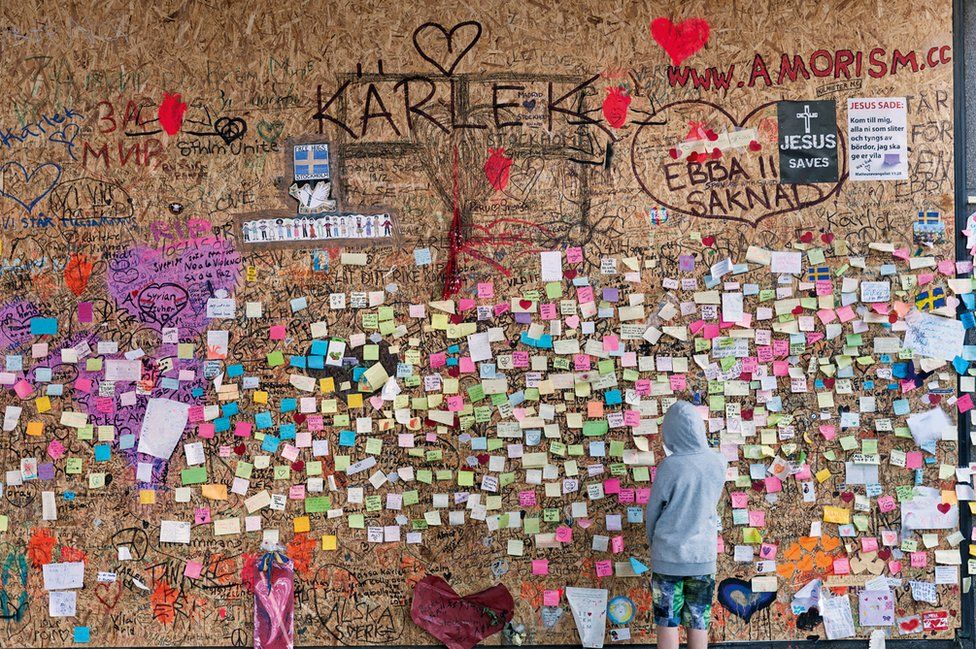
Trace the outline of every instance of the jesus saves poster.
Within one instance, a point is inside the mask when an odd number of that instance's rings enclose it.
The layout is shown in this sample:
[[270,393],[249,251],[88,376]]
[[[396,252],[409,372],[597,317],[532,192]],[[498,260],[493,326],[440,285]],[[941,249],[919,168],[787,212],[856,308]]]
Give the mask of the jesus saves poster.
[[782,101],[777,104],[779,139],[780,181],[787,184],[836,182],[838,178],[838,140],[836,118],[836,105],[834,101],[802,101]]

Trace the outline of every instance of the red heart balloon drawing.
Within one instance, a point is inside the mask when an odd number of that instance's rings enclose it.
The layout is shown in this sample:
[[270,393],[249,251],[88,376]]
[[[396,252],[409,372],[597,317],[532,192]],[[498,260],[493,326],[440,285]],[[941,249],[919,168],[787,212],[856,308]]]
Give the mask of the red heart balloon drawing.
[[697,52],[707,43],[710,31],[707,21],[701,18],[689,18],[675,25],[668,18],[658,18],[653,20],[650,27],[651,35],[670,57],[674,66],[680,65],[683,61]]
[[501,584],[473,594],[462,597],[442,578],[428,574],[414,587],[414,596],[411,608],[411,617],[416,624],[451,649],[470,649],[486,638],[500,631],[512,619],[514,611],[514,601],[507,588]]

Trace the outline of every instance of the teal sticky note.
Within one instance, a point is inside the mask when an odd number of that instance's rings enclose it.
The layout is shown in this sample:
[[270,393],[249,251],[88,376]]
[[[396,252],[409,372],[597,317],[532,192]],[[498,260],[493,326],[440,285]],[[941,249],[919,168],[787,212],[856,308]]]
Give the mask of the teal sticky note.
[[351,430],[341,430],[339,437],[339,445],[348,447],[355,446],[356,439],[356,435],[355,431]]
[[80,643],[82,644],[90,642],[90,628],[87,626],[76,626],[73,630],[73,639],[75,643]]
[[30,319],[30,325],[31,335],[55,335],[58,331],[58,322],[56,318],[40,318],[36,317]]

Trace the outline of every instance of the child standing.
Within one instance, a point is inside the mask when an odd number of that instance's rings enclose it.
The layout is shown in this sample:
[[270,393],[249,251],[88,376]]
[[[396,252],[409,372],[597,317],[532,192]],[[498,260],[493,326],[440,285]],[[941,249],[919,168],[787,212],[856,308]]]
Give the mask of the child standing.
[[708,641],[707,631],[710,620],[715,581],[718,525],[716,507],[724,485],[726,470],[725,458],[708,447],[703,418],[695,406],[685,401],[677,401],[666,412],[662,428],[664,445],[671,454],[658,465],[646,511],[646,532],[651,549],[653,606],[658,649],[677,649],[679,643],[678,626],[683,625],[687,632],[689,649],[705,649]]

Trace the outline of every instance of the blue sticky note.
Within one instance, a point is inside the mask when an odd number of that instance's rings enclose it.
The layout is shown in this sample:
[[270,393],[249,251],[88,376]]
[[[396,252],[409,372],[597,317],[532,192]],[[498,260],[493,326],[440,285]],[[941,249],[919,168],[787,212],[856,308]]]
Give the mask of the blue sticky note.
[[640,523],[644,522],[644,509],[641,507],[633,507],[627,507],[626,511],[628,523]]
[[415,248],[414,251],[415,264],[418,266],[424,266],[432,264],[432,257],[430,248]]
[[127,450],[133,448],[135,445],[135,438],[134,434],[124,434],[119,437],[118,443],[121,450]]
[[51,368],[43,367],[36,367],[34,374],[35,380],[38,382],[50,382],[52,377],[52,372]]
[[263,451],[271,453],[276,453],[281,441],[278,437],[271,435],[265,435],[261,447]]
[[161,389],[168,390],[178,390],[180,387],[180,381],[176,378],[169,377],[165,377],[161,379],[160,384]]
[[910,403],[908,399],[900,399],[893,402],[893,410],[895,415],[907,415],[910,411]]
[[228,417],[234,416],[239,414],[239,406],[238,402],[230,402],[221,406],[221,412],[223,416]]
[[90,628],[87,626],[76,626],[73,630],[73,639],[75,643],[86,643],[90,642]]
[[952,362],[953,366],[956,370],[959,375],[965,375],[968,370],[969,366],[969,361],[967,361],[960,356],[956,356]]
[[310,354],[316,356],[323,356],[327,355],[329,345],[328,341],[320,340],[313,340],[311,344]]
[[94,453],[95,461],[101,462],[111,460],[111,448],[109,444],[96,444],[94,447]]
[[313,355],[308,357],[308,369],[324,369],[324,356],[317,355]]
[[291,367],[302,368],[306,368],[307,364],[307,360],[305,356],[292,355],[289,360]]
[[5,358],[5,370],[14,372],[23,370],[23,359],[22,355],[7,355]]
[[279,435],[282,440],[290,440],[295,439],[296,435],[296,425],[293,423],[289,423],[283,424],[279,427]]
[[646,565],[634,557],[630,557],[630,561],[632,569],[635,574],[640,575],[645,573],[650,569]]
[[355,445],[356,435],[355,431],[349,430],[341,430],[339,437],[339,445],[341,446],[350,447]]
[[213,423],[215,432],[223,432],[229,430],[231,422],[230,418],[225,416],[214,419],[212,423]]
[[255,424],[258,429],[262,429],[271,428],[273,425],[273,420],[272,416],[270,412],[265,411],[265,412],[256,413],[255,418]]
[[226,372],[228,377],[233,378],[243,375],[244,369],[242,364],[234,364],[227,367]]
[[46,395],[51,396],[63,396],[63,384],[51,384],[47,386]]
[[297,406],[297,402],[295,398],[282,398],[280,405],[280,412],[290,412],[296,410]]
[[58,322],[56,318],[40,318],[36,317],[30,319],[30,325],[31,335],[55,335],[58,331]]
[[614,390],[609,390],[604,393],[606,405],[618,405],[622,403],[622,392],[618,389]]

